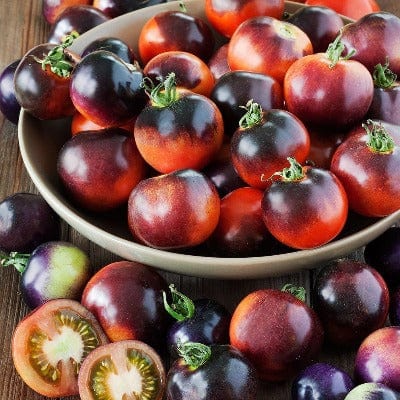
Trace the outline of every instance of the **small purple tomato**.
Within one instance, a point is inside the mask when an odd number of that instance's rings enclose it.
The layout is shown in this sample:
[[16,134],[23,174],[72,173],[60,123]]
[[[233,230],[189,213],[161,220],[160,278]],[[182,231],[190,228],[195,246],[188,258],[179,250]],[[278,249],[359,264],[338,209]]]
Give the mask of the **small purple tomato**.
[[13,80],[15,71],[20,61],[21,60],[16,60],[11,63],[4,68],[0,75],[0,110],[8,120],[15,124],[18,124],[19,115],[21,107],[15,96],[14,84]]

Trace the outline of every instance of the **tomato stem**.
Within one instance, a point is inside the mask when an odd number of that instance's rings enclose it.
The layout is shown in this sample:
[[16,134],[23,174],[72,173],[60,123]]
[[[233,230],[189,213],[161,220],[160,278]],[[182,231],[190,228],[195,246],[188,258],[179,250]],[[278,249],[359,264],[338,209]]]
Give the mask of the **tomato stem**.
[[392,152],[395,146],[394,140],[389,134],[382,124],[372,120],[367,120],[367,122],[362,124],[362,126],[365,130],[368,136],[367,146],[369,147],[371,151],[378,153],[386,154]]
[[329,68],[334,68],[339,61],[342,60],[347,60],[351,58],[355,53],[354,49],[345,56],[342,56],[343,51],[345,50],[345,46],[341,40],[342,36],[342,31],[341,29],[338,35],[333,42],[329,44],[328,49],[327,47],[326,55],[330,62]]
[[14,266],[17,271],[21,274],[25,271],[28,261],[31,255],[31,254],[22,253],[14,252],[10,252],[9,255],[2,253],[0,253],[1,258],[0,263],[0,265],[5,267],[10,265]]
[[165,291],[162,292],[163,296],[164,307],[169,314],[178,321],[183,321],[192,318],[194,314],[195,310],[195,306],[192,300],[188,297],[182,293],[177,290],[172,283],[169,287],[171,293],[172,299],[171,305],[168,303]]
[[304,287],[298,286],[288,283],[289,284],[285,284],[280,291],[289,293],[293,295],[300,300],[304,302],[305,302],[306,298],[306,291]]
[[282,171],[274,173],[273,176],[279,176],[281,177],[283,181],[291,182],[300,180],[304,178],[304,174],[302,165],[297,162],[295,158],[291,157],[286,158],[289,162],[290,166],[285,168]]
[[195,342],[186,342],[184,343],[180,342],[177,346],[177,350],[179,355],[183,358],[186,364],[192,369],[196,369],[205,364],[209,359],[211,355],[211,348],[208,346],[201,343]]
[[388,89],[386,88],[391,88],[396,81],[397,77],[397,76],[394,72],[389,69],[389,60],[387,57],[385,65],[380,64],[380,63],[375,66],[373,73],[373,79],[375,87]]
[[242,108],[246,110],[246,112],[241,118],[239,121],[239,127],[243,129],[248,129],[255,126],[260,124],[262,122],[263,116],[263,111],[261,106],[257,103],[253,102],[253,99],[250,99],[245,106],[239,106]]
[[153,81],[149,78],[145,77],[142,82],[142,86],[147,94],[150,98],[152,105],[156,107],[168,107],[179,98],[176,89],[176,84],[175,73],[171,72],[167,76],[164,80],[161,79],[159,85],[154,85]]

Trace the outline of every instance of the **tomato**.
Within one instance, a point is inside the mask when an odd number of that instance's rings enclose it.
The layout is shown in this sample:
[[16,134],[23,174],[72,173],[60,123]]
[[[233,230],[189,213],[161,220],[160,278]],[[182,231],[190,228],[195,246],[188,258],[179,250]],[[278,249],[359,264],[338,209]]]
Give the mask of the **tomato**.
[[293,63],[288,70],[284,80],[284,96],[288,110],[300,118],[304,123],[332,128],[341,128],[350,127],[364,118],[371,104],[373,95],[373,82],[372,77],[366,67],[359,62],[342,56],[343,48],[340,35],[329,46],[326,53],[318,53],[306,56]]
[[223,2],[216,0],[205,0],[205,12],[208,20],[215,30],[225,36],[230,38],[236,29],[241,23],[250,18],[263,15],[273,17],[277,19],[281,19],[284,11],[284,0],[232,0]]
[[171,73],[155,87],[151,86],[149,88],[151,103],[141,111],[136,120],[134,131],[134,136],[139,152],[147,163],[157,171],[161,173],[168,173],[182,169],[200,169],[204,167],[211,161],[221,148],[223,141],[224,130],[222,116],[216,105],[208,98],[190,91],[177,88],[175,81],[175,74]]
[[212,55],[208,62],[208,66],[215,80],[218,80],[221,76],[230,71],[230,67],[229,67],[227,59],[228,49],[229,44],[225,43],[216,50]]
[[293,159],[289,158],[290,167],[285,168],[264,194],[262,202],[263,218],[268,229],[278,240],[290,247],[301,249],[311,249],[322,245],[330,241],[340,233],[346,222],[348,211],[348,202],[345,190],[338,178],[330,171],[314,167],[307,166],[303,167]]
[[58,1],[50,0],[43,0],[42,11],[43,16],[48,23],[51,24],[55,23],[58,16],[68,7],[78,5],[91,4],[91,0],[56,0]]
[[132,398],[133,399],[161,400],[165,391],[166,377],[164,366],[160,357],[153,348],[142,342],[137,340],[124,340],[117,342],[111,343],[98,347],[87,357],[82,365],[79,375],[79,394],[81,400],[99,400],[103,399],[116,400]]
[[350,208],[358,214],[371,217],[380,217],[388,215],[400,209],[400,189],[398,171],[400,171],[400,126],[378,121],[370,120],[365,123],[353,129],[334,153],[331,163],[331,170],[341,181],[348,196]]
[[55,397],[78,395],[78,372],[82,362],[93,349],[108,342],[107,338],[94,316],[83,306],[78,302],[73,300],[57,299],[48,302],[33,311],[19,322],[14,332],[11,346],[13,359],[16,370],[27,385],[43,396]]
[[97,8],[103,12],[108,16],[112,18],[146,7],[162,3],[164,3],[166,0],[112,0],[93,0],[93,6]]
[[315,6],[323,6],[328,7],[343,15],[356,20],[367,14],[375,12],[380,11],[380,7],[375,0],[353,0],[349,1],[343,0],[306,0],[305,3],[306,5]]
[[242,23],[233,34],[229,43],[228,52],[228,64],[232,70],[242,70],[262,73],[274,77],[278,82],[282,82],[286,72],[292,63],[305,56],[313,53],[312,43],[306,34],[296,26],[287,22],[270,17],[264,17],[251,18]]

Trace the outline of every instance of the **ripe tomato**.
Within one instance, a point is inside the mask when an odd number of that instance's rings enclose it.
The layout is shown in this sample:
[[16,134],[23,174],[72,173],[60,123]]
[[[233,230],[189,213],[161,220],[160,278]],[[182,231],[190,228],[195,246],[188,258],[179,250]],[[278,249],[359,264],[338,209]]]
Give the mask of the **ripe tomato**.
[[375,0],[306,0],[305,3],[306,5],[315,6],[323,6],[328,7],[343,15],[356,20],[367,14],[375,12],[380,11],[380,7]]
[[83,306],[79,302],[72,300],[58,299],[49,301],[26,316],[17,326],[14,332],[12,342],[12,354],[15,367],[17,371],[26,384],[34,390],[44,396],[53,397],[69,396],[78,394],[78,372],[82,362],[93,349],[108,342],[107,338],[94,316]]
[[399,177],[400,165],[400,126],[378,121],[370,120],[365,123],[353,129],[334,153],[331,164],[331,170],[341,181],[348,196],[350,208],[361,215],[372,217],[380,217],[388,215],[400,209],[400,181]]
[[227,37],[231,37],[238,26],[247,19],[258,16],[269,16],[278,19],[282,18],[284,10],[284,0],[231,0],[227,1],[209,0],[205,0],[205,12],[208,20],[216,31]]
[[317,247],[330,241],[340,233],[346,222],[348,211],[348,202],[345,190],[337,177],[331,172],[327,170],[308,166],[303,167],[293,159],[289,158],[290,167],[283,170],[279,177],[264,193],[262,203],[263,219],[270,232],[280,241],[290,247],[300,249],[308,249]]

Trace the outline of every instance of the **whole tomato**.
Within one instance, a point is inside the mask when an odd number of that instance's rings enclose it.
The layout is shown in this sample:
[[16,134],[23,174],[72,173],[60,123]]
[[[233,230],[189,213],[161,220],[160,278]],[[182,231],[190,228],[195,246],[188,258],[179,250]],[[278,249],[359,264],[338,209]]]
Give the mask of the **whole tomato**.
[[349,200],[349,207],[358,214],[371,217],[381,217],[386,216],[400,209],[400,187],[399,182],[400,160],[400,126],[379,121],[369,120],[367,122],[353,129],[334,153],[331,163],[331,171],[339,178],[345,189]]
[[230,38],[238,26],[247,19],[258,16],[269,16],[278,19],[282,18],[284,10],[284,0],[234,0],[222,2],[217,0],[205,0],[205,12],[208,20],[215,30],[225,36]]
[[374,86],[371,74],[364,65],[357,61],[349,59],[350,55],[343,57],[344,48],[340,34],[329,46],[325,53],[317,53],[304,57],[293,63],[288,70],[284,80],[284,96],[288,110],[300,118],[304,123],[319,126],[340,128],[351,126],[364,118],[372,102]]
[[290,247],[300,249],[308,249],[320,246],[330,241],[340,233],[346,222],[348,211],[348,202],[345,190],[338,178],[330,171],[319,168],[307,166],[302,167],[296,160],[289,158],[290,166],[277,175],[278,179],[274,181],[270,187],[266,189],[262,202],[263,219],[270,232],[280,241]]
[[375,12],[380,11],[380,7],[375,0],[310,0],[306,0],[305,3],[306,5],[315,6],[323,6],[328,7],[334,10],[340,14],[356,20],[362,17],[367,14]]

